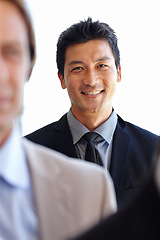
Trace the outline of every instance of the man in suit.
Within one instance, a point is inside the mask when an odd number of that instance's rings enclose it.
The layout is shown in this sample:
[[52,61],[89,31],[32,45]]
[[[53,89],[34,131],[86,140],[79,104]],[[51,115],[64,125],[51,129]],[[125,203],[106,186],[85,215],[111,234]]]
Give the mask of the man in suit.
[[149,176],[144,187],[134,201],[133,201],[126,207],[94,227],[87,232],[80,236],[75,239],[77,240],[95,240],[99,239],[103,240],[104,239],[113,240],[119,239],[128,240],[151,240],[149,239],[156,240],[160,240],[160,144],[159,142],[158,153],[155,159],[156,160],[156,164],[154,169]]
[[82,21],[73,25],[61,34],[58,40],[57,47],[57,57],[58,75],[63,89],[67,88],[71,103],[71,110],[58,121],[50,124],[28,135],[27,138],[34,142],[56,150],[71,157],[85,158],[85,153],[87,144],[84,135],[88,132],[94,132],[98,134],[93,143],[98,153],[99,162],[107,169],[109,169],[111,175],[115,186],[117,200],[119,206],[123,205],[125,201],[129,201],[135,195],[142,185],[142,177],[147,174],[152,164],[151,160],[158,141],[158,137],[150,132],[145,130],[125,121],[119,116],[115,112],[112,105],[112,100],[116,90],[116,86],[121,80],[121,75],[120,54],[117,43],[117,38],[113,30],[106,23],[94,22],[89,17],[86,21]]
[[0,217],[0,239],[5,239],[22,240],[28,239],[59,240],[66,239],[83,231],[100,220],[116,211],[116,201],[112,181],[109,175],[101,167],[97,168],[94,164],[73,160],[62,154],[38,145],[31,142],[26,139],[21,139],[20,134],[18,120],[22,107],[24,85],[31,73],[35,60],[35,39],[30,18],[24,4],[23,0],[0,0]]

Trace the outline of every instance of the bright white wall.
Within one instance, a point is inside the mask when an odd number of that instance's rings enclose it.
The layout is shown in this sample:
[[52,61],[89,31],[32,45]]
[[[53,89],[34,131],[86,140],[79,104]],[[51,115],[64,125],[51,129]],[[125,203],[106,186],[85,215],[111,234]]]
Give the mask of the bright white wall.
[[160,73],[160,25],[159,0],[102,0],[100,1],[86,0],[77,1],[73,0],[62,0],[56,2],[52,0],[27,0],[31,11],[36,33],[37,47],[37,61],[32,75],[28,84],[26,84],[24,102],[24,113],[22,117],[22,131],[23,135],[31,132],[53,121],[57,120],[65,113],[69,110],[70,104],[66,89],[62,90],[57,76],[56,59],[56,45],[59,34],[72,24],[91,16],[94,20],[98,20],[106,22],[115,30],[119,40],[119,46],[121,54],[122,78],[122,82],[118,84],[117,92],[114,101],[114,106],[116,111],[122,118],[160,135],[160,112],[159,108],[160,98]]

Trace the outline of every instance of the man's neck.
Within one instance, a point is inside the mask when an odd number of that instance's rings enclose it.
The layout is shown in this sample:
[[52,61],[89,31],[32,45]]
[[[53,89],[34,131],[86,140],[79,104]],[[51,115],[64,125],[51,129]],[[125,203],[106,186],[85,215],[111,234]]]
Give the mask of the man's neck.
[[73,110],[72,111],[73,114],[76,119],[87,128],[92,132],[93,131],[102,124],[110,117],[112,113],[112,108],[111,110],[104,112],[99,112],[97,113],[93,112],[95,113],[89,112],[83,113],[77,112]]
[[0,129],[0,147],[2,147],[2,146],[6,141],[10,135],[13,129],[13,125],[9,126],[11,127],[5,127],[7,128]]

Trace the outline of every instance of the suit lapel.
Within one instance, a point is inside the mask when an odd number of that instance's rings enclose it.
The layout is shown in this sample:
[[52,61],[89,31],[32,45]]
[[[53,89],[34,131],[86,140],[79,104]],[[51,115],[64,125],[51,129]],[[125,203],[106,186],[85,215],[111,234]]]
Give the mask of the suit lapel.
[[68,156],[72,157],[77,158],[77,154],[74,146],[73,143],[71,132],[67,121],[67,115],[65,114],[55,125],[54,127],[57,133],[56,138],[55,147],[56,145],[56,150]]
[[127,134],[127,133],[124,132],[125,122],[121,119],[119,118],[118,122],[114,135],[113,139],[112,154],[111,160],[110,173],[113,180],[117,197],[118,199],[121,189],[121,187],[124,175],[126,162],[127,162],[129,149],[129,138]]
[[[128,134],[124,131],[126,124],[119,116],[118,118],[118,122],[114,135],[113,140],[112,153],[110,171],[115,187],[117,197],[119,197],[120,192],[121,190],[121,186],[123,179],[125,169],[125,165],[127,161],[128,157],[129,145],[129,138]],[[71,157],[77,157],[76,151],[73,144],[72,137],[67,120],[67,115],[65,114],[57,123],[55,126],[56,131],[58,132],[57,134],[56,141],[55,146],[56,144],[56,150],[65,154]]]
[[37,150],[36,151],[34,147],[27,143],[25,146],[28,164],[29,166],[31,180],[33,188],[34,196],[35,203],[39,226],[40,235],[40,239],[50,240],[51,239],[63,239],[66,229],[72,229],[74,225],[74,219],[72,198],[72,192],[70,187],[65,182],[62,174],[61,173],[61,169],[55,160],[53,162],[53,155],[50,162],[47,161],[48,157],[44,152],[39,154]]

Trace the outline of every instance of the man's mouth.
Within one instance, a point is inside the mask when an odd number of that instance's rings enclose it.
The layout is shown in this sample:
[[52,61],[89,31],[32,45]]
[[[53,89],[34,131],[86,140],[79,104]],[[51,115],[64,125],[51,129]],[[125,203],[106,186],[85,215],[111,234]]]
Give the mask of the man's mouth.
[[96,90],[98,91],[94,91],[82,92],[84,91],[80,92],[85,95],[90,95],[94,96],[99,94],[105,90]]

